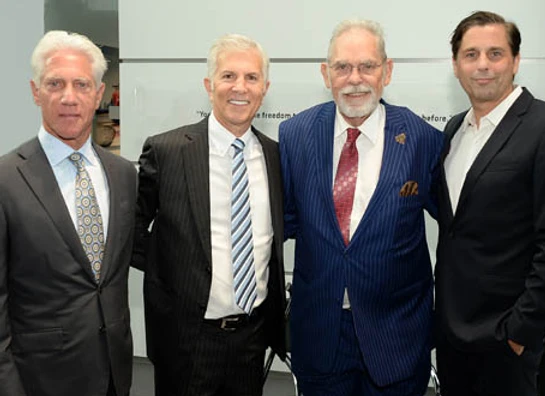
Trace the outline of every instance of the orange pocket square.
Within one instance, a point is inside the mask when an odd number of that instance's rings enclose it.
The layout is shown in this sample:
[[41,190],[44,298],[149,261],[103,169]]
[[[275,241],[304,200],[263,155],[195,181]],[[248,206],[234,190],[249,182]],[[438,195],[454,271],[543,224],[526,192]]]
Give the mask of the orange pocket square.
[[402,187],[399,193],[401,197],[406,197],[416,195],[414,196],[418,195],[418,183],[415,181],[407,181]]

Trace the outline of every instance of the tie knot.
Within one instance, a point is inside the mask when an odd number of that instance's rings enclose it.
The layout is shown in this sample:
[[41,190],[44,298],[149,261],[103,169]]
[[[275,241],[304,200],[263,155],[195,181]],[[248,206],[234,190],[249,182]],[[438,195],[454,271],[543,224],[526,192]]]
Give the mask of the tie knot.
[[243,150],[245,146],[245,142],[238,138],[233,141],[232,145],[235,149],[236,153],[237,153]]
[[81,169],[84,167],[83,162],[83,156],[78,152],[74,152],[68,157],[71,162],[79,169]]
[[348,128],[347,131],[348,135],[347,139],[347,143],[352,144],[356,141],[360,133],[359,129],[355,128]]

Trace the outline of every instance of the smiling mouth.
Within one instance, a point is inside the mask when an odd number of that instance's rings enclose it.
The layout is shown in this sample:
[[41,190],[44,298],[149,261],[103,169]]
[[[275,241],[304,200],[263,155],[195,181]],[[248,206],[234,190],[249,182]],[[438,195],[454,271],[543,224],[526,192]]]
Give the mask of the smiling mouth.
[[249,103],[249,101],[245,100],[229,100],[229,103],[235,105],[240,106],[244,105],[248,105]]
[[360,92],[356,93],[351,93],[343,94],[344,97],[348,100],[364,100],[369,94],[369,92]]
[[473,82],[474,80],[476,83],[481,85],[490,83],[491,82],[494,80],[492,77],[476,77],[478,78],[473,78]]

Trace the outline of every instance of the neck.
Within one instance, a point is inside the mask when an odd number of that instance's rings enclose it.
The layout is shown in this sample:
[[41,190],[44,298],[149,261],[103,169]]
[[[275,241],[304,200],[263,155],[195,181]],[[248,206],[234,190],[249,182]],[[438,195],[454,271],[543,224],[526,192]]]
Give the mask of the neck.
[[475,117],[477,125],[479,128],[481,118],[484,117],[492,111],[512,93],[515,88],[513,85],[511,89],[506,92],[498,99],[494,101],[478,101],[472,100],[471,102]]
[[355,128],[357,128],[361,126],[365,121],[365,120],[369,118],[369,116],[357,117],[348,117],[341,113],[345,121],[351,126]]

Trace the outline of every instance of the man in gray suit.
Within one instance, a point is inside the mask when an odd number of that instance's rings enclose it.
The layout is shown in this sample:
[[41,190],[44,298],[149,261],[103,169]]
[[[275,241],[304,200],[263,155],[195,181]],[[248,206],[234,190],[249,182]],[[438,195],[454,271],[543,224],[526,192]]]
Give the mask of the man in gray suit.
[[285,302],[282,251],[283,234],[280,165],[277,144],[250,125],[268,89],[268,60],[260,45],[244,36],[228,35],[217,40],[211,48],[208,60],[208,77],[203,80],[213,106],[211,115],[200,122],[151,137],[144,144],[140,165],[134,266],[145,271],[144,294],[148,355],[155,367],[156,395],[222,395],[253,396],[262,395],[264,355],[267,346],[272,346],[280,356],[285,356],[283,320]]
[[33,77],[31,87],[35,103],[41,108],[42,124],[37,136],[0,159],[0,396],[127,396],[131,385],[132,351],[127,285],[134,227],[134,212],[136,192],[136,171],[131,163],[100,148],[90,138],[94,113],[100,103],[104,90],[101,80],[106,68],[106,62],[100,50],[86,36],[60,31],[50,31],[39,42],[32,56]]

